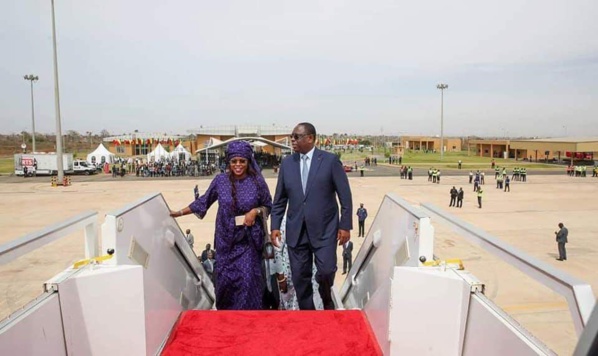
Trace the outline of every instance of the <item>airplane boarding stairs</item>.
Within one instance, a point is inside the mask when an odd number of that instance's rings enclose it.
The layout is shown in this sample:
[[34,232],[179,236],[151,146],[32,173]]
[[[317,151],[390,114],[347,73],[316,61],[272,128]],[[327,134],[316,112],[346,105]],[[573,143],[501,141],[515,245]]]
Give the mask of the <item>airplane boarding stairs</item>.
[[0,355],[120,355],[237,354],[412,355],[549,355],[554,353],[484,296],[484,285],[457,264],[437,263],[433,254],[434,229],[429,216],[449,224],[463,235],[566,297],[577,332],[582,335],[575,354],[584,355],[596,351],[596,335],[598,331],[598,311],[591,312],[595,301],[590,286],[515,250],[500,241],[430,205],[414,208],[393,193],[385,197],[351,269],[339,290],[333,289],[336,311],[215,311],[213,286],[175,220],[168,216],[168,207],[161,194],[155,194],[105,216],[101,229],[101,250],[99,244],[95,213],[86,213],[0,247],[0,264],[5,264],[37,248],[78,229],[84,229],[86,257],[100,256],[99,251],[113,250],[113,254],[86,261],[80,266],[67,269],[44,284],[44,294],[0,323]]

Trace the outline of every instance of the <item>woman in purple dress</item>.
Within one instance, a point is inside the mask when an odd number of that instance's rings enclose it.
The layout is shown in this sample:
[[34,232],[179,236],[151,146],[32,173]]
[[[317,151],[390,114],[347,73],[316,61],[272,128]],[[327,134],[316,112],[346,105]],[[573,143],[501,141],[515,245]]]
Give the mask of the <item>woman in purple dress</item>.
[[247,141],[234,141],[229,144],[227,153],[228,171],[215,177],[205,194],[197,199],[188,206],[178,211],[171,211],[170,216],[176,217],[194,213],[203,218],[213,203],[218,200],[218,209],[215,230],[215,248],[218,253],[214,271],[216,296],[216,308],[220,310],[255,310],[262,309],[262,303],[264,284],[261,268],[263,246],[264,242],[263,219],[267,217],[271,209],[272,198],[266,183],[253,156],[253,150]]

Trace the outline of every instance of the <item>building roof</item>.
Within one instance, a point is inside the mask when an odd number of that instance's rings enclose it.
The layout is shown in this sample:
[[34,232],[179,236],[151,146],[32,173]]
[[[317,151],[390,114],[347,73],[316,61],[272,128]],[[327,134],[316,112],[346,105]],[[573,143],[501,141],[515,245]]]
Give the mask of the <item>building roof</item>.
[[201,127],[198,129],[187,130],[187,132],[198,135],[230,136],[253,136],[276,135],[289,135],[293,129],[285,126],[265,125],[223,125],[221,126],[211,126]]
[[149,139],[156,139],[160,140],[169,138],[173,140],[188,139],[189,135],[182,135],[159,133],[145,133],[139,132],[137,133],[131,133],[114,136],[105,137],[103,140],[105,142],[110,142],[116,140],[127,140],[140,139],[144,140]]
[[[270,145],[278,148],[291,150],[292,148],[289,146],[260,137],[234,137],[224,141],[216,140],[214,141],[210,140],[209,146],[196,150],[195,153],[198,153],[223,147],[234,141],[238,141],[242,140],[250,142],[252,144],[259,142],[261,142],[266,145]],[[263,145],[258,144],[259,147]]]
[[[430,136],[410,135],[403,135],[399,137],[401,138],[399,139],[406,140],[422,140],[422,141],[426,140],[431,141],[435,140],[439,140],[442,138],[438,135],[439,136]],[[449,136],[444,136],[443,139],[446,140],[453,140],[457,139],[459,140],[462,138]]]
[[470,139],[467,141],[471,144],[489,144],[504,145],[508,145],[511,141],[507,139]]
[[587,143],[598,142],[598,137],[562,137],[560,138],[548,138],[526,139],[513,139],[510,141],[525,142],[535,142],[558,143]]
[[598,138],[584,137],[568,137],[564,138],[548,138],[525,140],[510,140],[510,147],[514,149],[543,150],[565,152],[598,152]]

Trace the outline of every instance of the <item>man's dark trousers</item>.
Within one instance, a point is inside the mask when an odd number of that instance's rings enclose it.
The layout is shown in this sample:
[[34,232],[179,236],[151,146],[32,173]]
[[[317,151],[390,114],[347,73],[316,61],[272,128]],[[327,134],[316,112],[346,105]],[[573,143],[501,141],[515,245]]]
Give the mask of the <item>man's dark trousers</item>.
[[559,259],[565,260],[567,259],[566,254],[565,242],[558,242]]
[[365,220],[359,220],[358,223],[359,228],[358,229],[358,237],[362,237],[365,236],[364,232],[364,228]]
[[352,260],[351,256],[343,256],[343,271],[344,273],[349,272],[352,266]]
[[[311,277],[313,268],[313,256],[315,256],[315,261],[317,269],[316,276],[316,281],[319,285],[319,292],[325,309],[334,310],[331,292],[337,267],[336,254],[336,243],[326,246],[315,248],[311,245],[305,224],[303,223],[299,239],[296,247],[292,248],[288,246],[289,255],[292,273],[292,280],[295,288],[300,310],[314,310],[315,306],[313,300],[313,286],[311,281]],[[333,261],[327,256],[334,256]],[[330,253],[331,249],[335,253]]]

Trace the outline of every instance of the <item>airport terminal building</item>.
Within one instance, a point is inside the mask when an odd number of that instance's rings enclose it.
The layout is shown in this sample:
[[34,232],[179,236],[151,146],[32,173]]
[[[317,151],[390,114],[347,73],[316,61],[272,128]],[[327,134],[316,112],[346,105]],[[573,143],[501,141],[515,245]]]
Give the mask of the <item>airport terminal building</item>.
[[598,138],[575,138],[567,137],[565,138],[521,139],[489,140],[480,139],[468,141],[468,152],[482,157],[505,158],[511,158],[519,160],[538,161],[556,160],[557,161],[575,160],[584,161],[593,161],[598,153]]
[[[400,146],[404,149],[408,150],[431,151],[440,151],[441,141],[440,137],[426,136],[400,136]],[[459,138],[454,138],[444,137],[442,146],[444,146],[444,152],[457,152],[462,150],[462,140]]]

